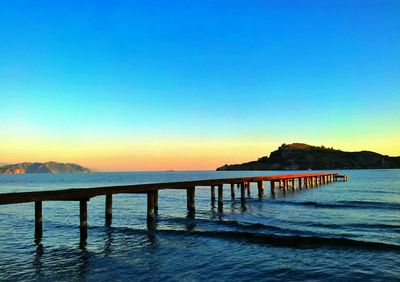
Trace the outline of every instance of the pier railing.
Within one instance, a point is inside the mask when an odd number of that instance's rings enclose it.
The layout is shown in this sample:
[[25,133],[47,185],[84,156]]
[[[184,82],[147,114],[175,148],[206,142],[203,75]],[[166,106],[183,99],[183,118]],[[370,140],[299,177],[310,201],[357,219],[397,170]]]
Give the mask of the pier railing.
[[258,197],[262,198],[264,194],[264,182],[270,181],[270,190],[273,195],[277,187],[285,193],[290,189],[306,189],[333,182],[339,179],[346,181],[349,177],[335,173],[309,173],[307,174],[294,174],[263,176],[201,180],[176,182],[153,183],[129,185],[86,188],[77,188],[58,190],[28,192],[6,193],[0,194],[0,205],[26,203],[31,202],[35,202],[35,240],[37,243],[41,241],[43,232],[42,215],[42,201],[79,201],[80,207],[80,240],[83,245],[87,239],[87,202],[92,198],[98,196],[105,196],[105,222],[106,226],[111,226],[112,218],[112,195],[124,193],[129,194],[147,194],[147,217],[148,221],[152,221],[158,213],[158,191],[165,189],[185,189],[187,192],[187,210],[192,213],[195,211],[195,192],[196,188],[205,188],[210,187],[211,195],[211,204],[214,205],[216,200],[215,189],[217,186],[218,191],[217,195],[218,207],[222,212],[223,202],[223,193],[224,185],[229,185],[231,193],[231,198],[235,199],[235,186],[240,189],[240,198],[243,204],[245,202],[246,194],[250,195],[250,183],[257,183]]

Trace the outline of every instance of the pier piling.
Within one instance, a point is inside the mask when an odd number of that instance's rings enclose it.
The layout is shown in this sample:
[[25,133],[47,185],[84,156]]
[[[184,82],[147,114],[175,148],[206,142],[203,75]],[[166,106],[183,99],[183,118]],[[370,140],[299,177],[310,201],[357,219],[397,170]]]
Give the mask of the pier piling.
[[223,185],[218,185],[218,205],[219,207],[223,206]]
[[215,186],[211,186],[211,204],[214,205],[215,203],[215,198],[216,200],[215,193]]
[[85,244],[88,236],[88,229],[87,216],[88,218],[87,209],[87,203],[88,199],[81,199],[80,202],[80,240],[81,244]]
[[235,199],[235,192],[234,185],[236,184],[232,183],[230,184],[231,186],[231,199]]
[[106,195],[105,204],[105,225],[109,227],[112,223],[112,194],[108,194]]
[[271,180],[270,182],[270,186],[271,194],[275,194],[275,187],[276,183],[275,180]]
[[241,196],[241,200],[244,201],[245,199],[245,184],[243,181],[241,184],[240,182]]
[[155,190],[154,193],[154,209],[156,216],[158,213],[158,190]]
[[247,192],[247,196],[250,197],[251,193],[250,186],[250,182],[246,182],[245,185]]
[[35,242],[38,243],[41,241],[43,233],[42,216],[42,201],[36,201],[35,204]]
[[263,198],[264,194],[264,182],[262,181],[258,181],[257,184],[258,192],[258,196],[260,199]]
[[147,220],[152,221],[155,217],[155,195],[154,191],[151,191],[147,193]]
[[195,210],[195,187],[191,187],[187,189],[187,208],[189,212],[194,212]]
[[289,179],[284,179],[284,189],[286,192],[289,188]]

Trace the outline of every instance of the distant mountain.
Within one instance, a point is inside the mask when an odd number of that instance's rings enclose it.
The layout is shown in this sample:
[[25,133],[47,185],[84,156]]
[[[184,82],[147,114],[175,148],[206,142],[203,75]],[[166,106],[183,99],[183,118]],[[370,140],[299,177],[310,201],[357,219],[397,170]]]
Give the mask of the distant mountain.
[[65,163],[49,162],[43,163],[35,162],[33,163],[25,162],[23,163],[7,165],[0,167],[0,173],[7,174],[14,174],[37,173],[89,173],[92,171],[89,169],[76,164],[70,163]]
[[347,152],[330,148],[321,147],[300,143],[294,143],[288,145],[284,144],[278,148],[278,150],[272,152],[269,157],[265,156],[260,158],[256,161],[252,161],[240,164],[227,165],[217,168],[218,171],[229,170],[306,170],[310,169],[315,170],[338,169],[369,169],[392,168],[400,168],[400,157],[391,157],[377,153],[368,151],[352,152]]

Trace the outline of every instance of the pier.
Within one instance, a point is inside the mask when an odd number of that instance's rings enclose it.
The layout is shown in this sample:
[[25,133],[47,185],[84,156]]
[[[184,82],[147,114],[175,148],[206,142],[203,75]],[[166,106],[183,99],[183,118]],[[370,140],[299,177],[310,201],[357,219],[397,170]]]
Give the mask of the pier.
[[348,181],[348,176],[346,175],[338,175],[338,174],[334,176],[336,182],[339,178],[340,179],[343,181]]
[[223,189],[230,189],[231,200],[236,198],[235,188],[240,189],[240,199],[242,204],[244,204],[247,196],[251,195],[251,183],[256,183],[257,187],[257,195],[261,200],[264,195],[265,182],[269,182],[270,188],[270,193],[275,194],[277,188],[286,194],[289,190],[306,189],[312,189],[315,187],[342,179],[344,181],[348,181],[348,176],[335,173],[310,173],[308,174],[296,174],[261,176],[202,180],[177,182],[153,183],[129,185],[86,188],[77,188],[57,190],[30,192],[4,193],[0,195],[0,205],[26,203],[30,202],[34,203],[35,217],[35,242],[40,243],[43,235],[42,204],[45,201],[74,201],[79,202],[80,212],[80,240],[81,244],[85,244],[87,240],[88,218],[87,208],[89,200],[94,197],[101,196],[105,196],[105,226],[111,226],[112,222],[112,198],[114,194],[147,194],[147,221],[152,222],[159,212],[158,201],[158,191],[166,189],[186,189],[187,205],[187,209],[189,213],[194,214],[195,210],[195,195],[196,189],[210,189],[210,197],[211,205],[214,206],[217,200],[218,210],[222,211],[224,202],[223,195]]

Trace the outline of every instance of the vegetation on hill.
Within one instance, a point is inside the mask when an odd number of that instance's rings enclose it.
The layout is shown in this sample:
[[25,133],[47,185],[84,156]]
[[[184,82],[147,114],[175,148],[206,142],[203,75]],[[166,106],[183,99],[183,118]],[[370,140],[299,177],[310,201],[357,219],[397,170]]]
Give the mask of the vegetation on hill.
[[400,168],[400,157],[391,157],[370,151],[348,152],[322,146],[313,146],[301,143],[294,143],[289,145],[283,144],[277,150],[272,152],[269,157],[265,156],[260,158],[256,161],[247,162],[241,164],[227,165],[217,168],[217,170],[302,170],[349,169],[367,169],[390,168]]

